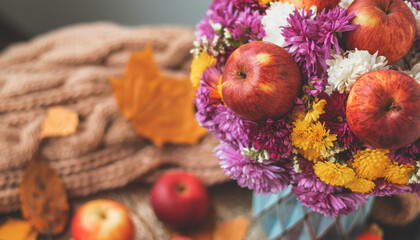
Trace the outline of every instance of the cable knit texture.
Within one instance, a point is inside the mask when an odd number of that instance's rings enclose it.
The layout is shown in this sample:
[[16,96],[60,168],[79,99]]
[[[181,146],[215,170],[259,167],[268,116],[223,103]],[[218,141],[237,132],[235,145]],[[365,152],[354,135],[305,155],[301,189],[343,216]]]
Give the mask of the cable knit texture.
[[[84,196],[102,190],[120,187],[138,179],[144,182],[152,182],[165,172],[175,169],[189,170],[199,175],[208,185],[226,181],[227,178],[219,167],[217,160],[212,154],[212,150],[219,142],[209,134],[197,145],[193,146],[177,145],[167,145],[159,149],[137,134],[119,112],[112,95],[109,77],[118,77],[122,75],[130,53],[140,51],[147,45],[151,44],[154,49],[156,60],[164,73],[188,78],[191,59],[189,51],[195,38],[193,30],[180,27],[124,27],[108,23],[94,23],[67,27],[35,38],[28,42],[16,44],[3,51],[0,56],[0,213],[15,211],[19,209],[18,187],[22,172],[30,158],[38,151],[43,158],[47,159],[63,178],[70,197]],[[52,106],[63,106],[78,112],[80,123],[76,133],[70,136],[45,139],[41,144],[38,136],[39,128],[46,115],[46,109]]]

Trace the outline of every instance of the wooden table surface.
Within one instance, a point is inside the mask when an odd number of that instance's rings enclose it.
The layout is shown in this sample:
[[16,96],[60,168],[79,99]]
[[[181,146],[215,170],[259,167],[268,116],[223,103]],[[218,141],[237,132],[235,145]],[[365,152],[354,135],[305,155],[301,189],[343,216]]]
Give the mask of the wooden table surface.
[[[131,211],[136,213],[132,214],[136,227],[136,239],[153,240],[151,239],[162,240],[170,239],[168,233],[161,222],[158,221],[150,206],[149,199],[149,194],[151,186],[140,183],[133,183],[121,189],[111,190],[98,193],[88,197],[74,199],[70,201],[71,209],[71,218],[77,209],[84,203],[91,200],[104,198],[115,200],[129,207]],[[235,182],[228,182],[226,183],[213,186],[208,188],[215,214],[216,221],[222,222],[239,216],[244,215],[252,222],[252,192],[246,189],[239,188]],[[257,225],[251,223],[246,239],[253,240],[262,240],[266,239]],[[66,230],[62,235],[54,237],[52,239],[65,240],[71,239],[70,230],[68,226]],[[51,239],[45,236],[39,239]]]

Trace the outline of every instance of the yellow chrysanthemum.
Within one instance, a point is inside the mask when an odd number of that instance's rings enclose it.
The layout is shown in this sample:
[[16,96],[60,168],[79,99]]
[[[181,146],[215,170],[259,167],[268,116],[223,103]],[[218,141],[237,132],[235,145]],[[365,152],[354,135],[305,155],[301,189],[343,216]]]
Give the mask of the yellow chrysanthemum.
[[318,120],[320,115],[324,113],[325,113],[324,108],[324,107],[326,104],[327,103],[325,99],[321,99],[321,100],[313,102],[312,107],[312,109],[307,113],[305,117],[305,121],[312,122],[314,122]]
[[357,177],[352,181],[344,185],[347,189],[348,188],[354,192],[362,193],[366,194],[372,192],[375,186],[375,184],[374,182],[363,178]]
[[356,174],[361,177],[370,180],[375,180],[385,176],[385,171],[388,166],[390,166],[391,162],[390,158],[388,156],[389,150],[376,149],[376,150],[369,149],[365,149],[357,152],[354,156],[352,162],[352,166],[355,170]]
[[336,164],[328,161],[326,162],[317,162],[314,166],[314,171],[317,176],[324,182],[328,184],[330,184],[334,186],[343,186],[348,183],[352,181],[356,178],[355,173],[353,170],[345,165]]
[[299,150],[298,152],[306,159],[315,163],[319,161],[320,160],[324,159],[322,155],[319,151],[317,151],[312,148],[308,148],[305,150]]
[[294,122],[293,123],[294,127],[291,134],[292,145],[299,149],[303,149],[304,150],[308,149],[308,148],[311,143],[309,139],[310,130],[309,125],[311,125],[307,122],[302,120],[298,120]]
[[216,65],[217,59],[210,55],[206,52],[201,52],[198,56],[194,57],[191,66],[190,78],[191,82],[195,89],[199,87],[201,77],[203,72],[210,66]]
[[324,126],[325,125],[320,122],[316,122],[315,124],[311,124],[310,127],[311,132],[308,139],[311,143],[311,148],[320,153],[326,153],[328,148],[329,149],[333,146],[333,142],[337,140],[337,135],[329,133],[329,130],[326,130]]
[[397,162],[393,161],[391,163],[386,170],[385,175],[385,179],[390,182],[392,183],[399,184],[408,184],[408,181],[411,176],[414,172],[415,170],[415,166],[411,164],[403,165],[405,164],[398,164]]

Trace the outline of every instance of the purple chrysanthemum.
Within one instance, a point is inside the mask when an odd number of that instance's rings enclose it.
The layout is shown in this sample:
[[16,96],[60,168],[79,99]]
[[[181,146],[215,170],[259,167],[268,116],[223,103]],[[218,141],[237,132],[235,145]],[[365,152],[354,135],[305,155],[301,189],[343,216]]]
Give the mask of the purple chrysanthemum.
[[337,33],[351,31],[357,29],[360,25],[352,25],[348,23],[354,18],[354,13],[352,12],[347,15],[347,9],[341,9],[337,6],[336,8],[329,10],[323,9],[322,12],[318,13],[315,20],[319,28],[319,36],[318,43],[324,46],[325,59],[330,58],[330,49],[334,46],[337,54],[340,54],[340,49],[337,36]]
[[293,108],[293,111],[305,111],[305,107],[303,102],[301,98],[298,97],[294,99],[294,104],[295,104]]
[[416,193],[420,199],[420,184],[412,184],[411,187],[412,187],[412,191],[410,192],[415,193]]
[[301,14],[297,9],[289,16],[288,21],[289,25],[283,28],[283,34],[286,44],[285,48],[289,51],[301,68],[308,79],[315,76],[321,78],[325,78],[327,75],[327,67],[326,60],[330,58],[330,51],[333,44],[337,52],[339,52],[339,46],[336,34],[340,32],[350,31],[355,29],[359,26],[349,24],[350,20],[355,16],[351,13],[346,16],[346,10],[341,10],[337,6],[335,9],[329,10],[324,10],[316,16],[315,20],[311,20],[312,10],[306,12],[302,8]]
[[288,26],[281,28],[283,29],[282,33],[285,38],[286,43],[285,47],[298,64],[305,75],[309,78],[312,76],[318,76],[323,75],[320,73],[326,72],[327,65],[324,60],[324,51],[317,43],[319,36],[317,31],[319,30],[317,25],[311,20],[312,10],[306,11],[302,8],[301,14],[296,8],[295,11],[291,14],[287,20],[289,24]]
[[216,111],[221,102],[220,98],[216,89],[218,80],[219,80],[221,73],[216,67],[210,66],[202,74],[200,82],[200,86],[197,90],[196,94],[196,98],[194,99],[197,110],[196,119],[202,127],[207,128],[210,132],[214,132],[218,126],[214,123],[213,119]]
[[407,164],[409,163],[414,164],[414,160],[420,159],[420,139],[417,140],[417,141],[412,144],[410,144],[407,146],[399,149],[393,150],[390,153],[390,158],[396,160],[398,163],[403,164]]
[[291,132],[290,120],[284,118],[279,120],[272,120],[270,119],[266,121],[256,122],[246,121],[245,124],[250,140],[252,144],[256,149],[265,150],[269,151],[271,159],[276,159],[285,158],[289,157],[292,150],[291,140],[290,136]]
[[309,207],[313,210],[318,212],[326,216],[331,216],[335,217],[340,215],[344,215],[348,214],[357,210],[359,206],[366,203],[367,198],[361,194],[357,193],[323,193],[304,188],[299,188],[293,187],[292,192],[296,194],[297,198],[303,206]]
[[260,162],[251,160],[243,156],[240,151],[235,149],[227,143],[223,142],[215,148],[215,155],[219,160],[221,168],[223,169],[226,175],[237,181],[239,186],[248,188],[255,191],[256,194],[265,193],[265,194],[272,193],[276,193],[286,188],[290,184],[291,178],[289,171],[279,165],[279,161],[275,160],[266,160],[261,163]]
[[227,106],[223,105],[218,105],[214,113],[212,122],[217,127],[212,131],[216,137],[222,141],[229,143],[237,148],[241,145],[248,147],[249,139],[244,126],[244,120],[235,113],[230,110]]
[[411,187],[407,185],[393,184],[386,181],[382,179],[375,181],[375,187],[373,191],[369,195],[382,197],[383,196],[389,196],[406,192],[409,192],[411,189]]
[[209,95],[210,95],[210,90],[207,88],[200,87],[197,91],[195,100],[194,101],[197,108],[197,111],[195,115],[197,121],[202,127],[206,128],[210,131],[212,131],[214,125],[212,121],[212,114],[215,110],[216,109],[216,105],[211,103]]
[[305,91],[310,95],[316,97],[322,92],[323,92],[325,88],[328,84],[327,78],[323,78],[321,79],[316,76],[313,76],[308,79],[308,84],[309,88],[307,87],[305,87]]
[[406,0],[410,2],[411,2],[412,5],[419,11],[420,11],[420,1],[418,0]]
[[239,11],[239,14],[235,22],[232,26],[228,27],[229,30],[232,34],[234,40],[240,43],[244,44],[248,42],[260,40],[265,36],[265,32],[262,24],[261,23],[262,16],[258,10],[253,10],[247,6],[243,11]]
[[355,152],[360,149],[357,139],[351,131],[349,126],[346,120],[346,107],[348,95],[346,94],[341,94],[337,91],[334,91],[330,96],[324,92],[318,96],[322,99],[326,99],[327,103],[324,108],[325,113],[320,116],[320,120],[325,123],[325,127],[330,130],[330,134],[336,134],[338,142],[343,146]]
[[238,11],[236,11],[236,8],[233,3],[229,0],[215,0],[210,6],[206,13],[208,19],[214,23],[218,23],[224,27],[228,27],[234,24],[238,16]]
[[236,114],[231,111],[227,106],[221,104],[221,100],[217,88],[217,84],[220,77],[221,73],[216,67],[212,66],[207,68],[205,72],[202,75],[199,88],[195,99],[195,103],[197,108],[196,119],[200,124],[202,126],[206,128],[218,138],[223,141],[228,142],[234,146],[239,146],[237,144],[248,145],[248,136],[245,132],[244,124],[244,120]]

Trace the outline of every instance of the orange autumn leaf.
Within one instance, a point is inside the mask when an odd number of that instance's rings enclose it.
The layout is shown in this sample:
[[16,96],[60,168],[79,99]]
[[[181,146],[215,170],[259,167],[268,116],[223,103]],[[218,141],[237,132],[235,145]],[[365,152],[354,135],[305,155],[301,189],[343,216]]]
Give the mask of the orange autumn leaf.
[[36,240],[38,234],[37,233],[32,227],[30,223],[24,220],[9,218],[7,221],[0,226],[0,240]]
[[227,239],[232,240],[241,240],[245,239],[246,234],[248,230],[249,222],[249,221],[245,216],[241,216],[219,224],[217,224],[213,234],[213,240],[223,240]]
[[71,110],[67,109],[63,107],[55,106],[57,107],[52,107],[47,110],[47,114],[46,118],[43,123],[40,132],[40,138],[59,136],[67,136],[75,133],[79,122],[78,115],[77,113]]
[[32,159],[26,168],[22,176],[19,188],[19,193],[21,205],[21,210],[23,215],[39,233],[43,234],[52,235],[59,234],[64,230],[68,220],[69,214],[69,207],[66,190],[60,176],[52,169],[46,160]]
[[140,135],[149,139],[157,146],[161,146],[165,143],[186,144],[196,144],[200,138],[206,134],[207,130],[199,126],[194,117],[194,105],[193,100],[195,96],[195,91],[188,78],[182,79],[164,75],[160,71],[155,61],[152,47],[150,46],[141,52],[131,55],[124,76],[120,79],[112,79],[110,80],[118,107],[124,116],[129,119],[132,125]]
[[195,240],[212,240],[213,233],[216,225],[216,211],[214,206],[212,202],[209,208],[208,213],[204,220],[196,227],[192,229],[190,229],[186,232],[178,232],[175,230],[170,228],[166,228],[169,233],[170,238],[172,238],[175,236],[180,235],[184,235],[189,237]]

